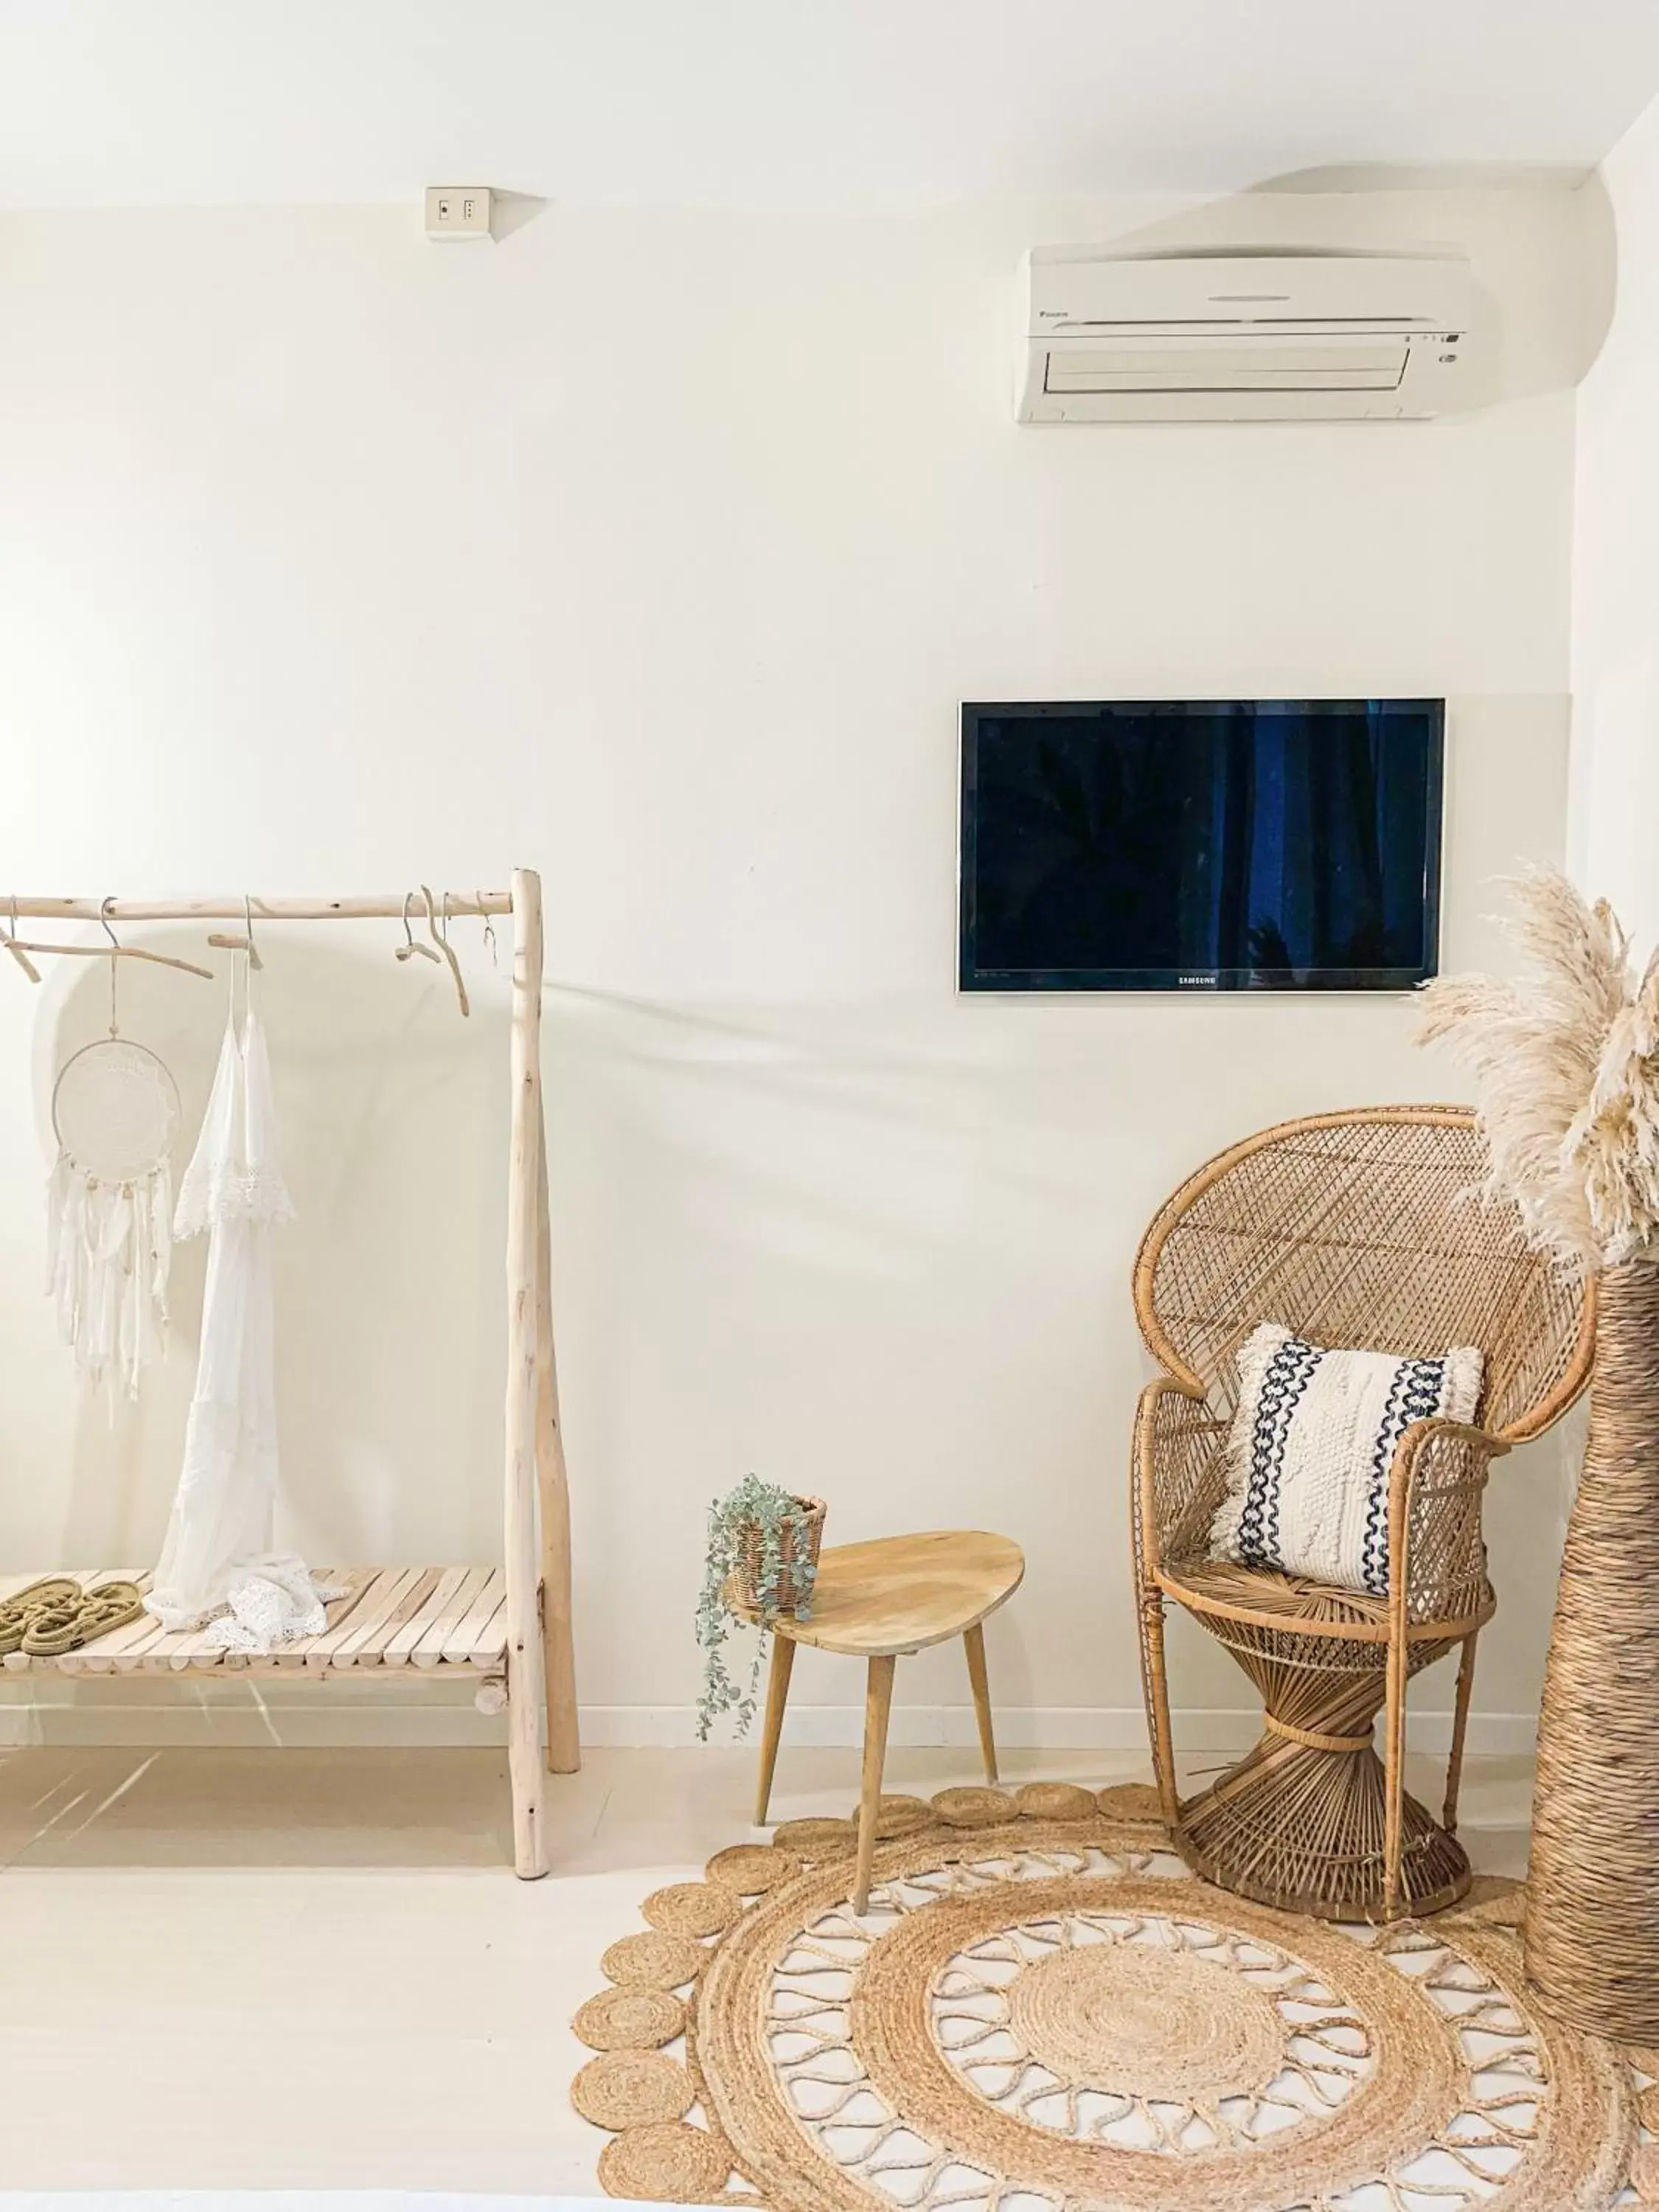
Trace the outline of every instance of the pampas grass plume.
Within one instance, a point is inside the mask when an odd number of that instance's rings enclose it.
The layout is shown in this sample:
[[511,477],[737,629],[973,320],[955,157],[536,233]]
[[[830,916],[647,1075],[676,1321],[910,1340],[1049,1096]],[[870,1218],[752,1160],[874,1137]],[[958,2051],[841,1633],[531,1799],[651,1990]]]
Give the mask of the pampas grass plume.
[[1528,1239],[1577,1272],[1594,1272],[1632,1260],[1659,1261],[1659,952],[1638,981],[1632,969],[1628,937],[1605,901],[1589,906],[1570,880],[1554,870],[1534,869],[1510,883],[1514,912],[1504,927],[1528,961],[1529,974],[1517,983],[1468,975],[1437,979],[1422,992],[1418,1042],[1444,1042],[1471,1074],[1490,1164],[1489,1188],[1517,1204]]

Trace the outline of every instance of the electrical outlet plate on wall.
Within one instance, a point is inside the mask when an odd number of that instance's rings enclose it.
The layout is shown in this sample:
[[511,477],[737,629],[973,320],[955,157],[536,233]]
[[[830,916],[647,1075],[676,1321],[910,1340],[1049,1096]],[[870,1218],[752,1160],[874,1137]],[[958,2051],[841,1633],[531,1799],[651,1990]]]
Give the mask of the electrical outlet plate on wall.
[[488,187],[428,187],[425,193],[425,228],[428,238],[441,240],[490,236],[491,193]]

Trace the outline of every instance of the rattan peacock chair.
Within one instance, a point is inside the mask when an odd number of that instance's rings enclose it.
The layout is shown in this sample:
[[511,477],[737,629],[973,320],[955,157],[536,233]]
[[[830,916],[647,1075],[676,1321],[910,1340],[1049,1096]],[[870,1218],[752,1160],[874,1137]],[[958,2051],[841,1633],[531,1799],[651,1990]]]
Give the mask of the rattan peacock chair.
[[[1145,1692],[1163,1813],[1199,1872],[1257,1901],[1327,1917],[1382,1921],[1446,1906],[1468,1889],[1469,1863],[1453,1832],[1477,1635],[1495,1608],[1481,1534],[1481,1498],[1492,1458],[1547,1429],[1583,1390],[1594,1346],[1594,1296],[1524,1244],[1516,1210],[1475,1198],[1486,1169],[1472,1114],[1464,1109],[1419,1106],[1356,1109],[1285,1122],[1239,1143],[1188,1179],[1152,1221],[1137,1258],[1133,1292],[1141,1333],[1166,1373],[1141,1394],[1135,1431],[1133,1525]],[[1322,1343],[1425,1358],[1473,1343],[1486,1359],[1478,1427],[1430,1419],[1407,1430],[1390,1469],[1389,1594],[1381,1598],[1209,1557],[1209,1529],[1224,1487],[1224,1446],[1237,1394],[1237,1353],[1254,1328],[1271,1320]],[[1176,1783],[1163,1627],[1167,1599],[1175,1599],[1233,1653],[1265,1700],[1264,1733],[1255,1747],[1203,1792],[1181,1802]],[[1444,1810],[1439,1824],[1402,1787],[1407,1680],[1462,1646]],[[1382,1759],[1372,1744],[1377,1711],[1386,1710]]]

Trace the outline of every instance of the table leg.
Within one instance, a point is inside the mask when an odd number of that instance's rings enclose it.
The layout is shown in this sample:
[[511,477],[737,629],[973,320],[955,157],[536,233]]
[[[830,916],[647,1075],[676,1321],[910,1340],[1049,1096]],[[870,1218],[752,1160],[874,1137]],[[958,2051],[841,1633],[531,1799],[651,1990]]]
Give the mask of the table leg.
[[757,1826],[766,1824],[795,1647],[793,1639],[773,1630],[772,1647],[761,1750],[755,1822]]
[[999,1779],[985,1652],[982,1624],[977,1624],[964,1632],[963,1642],[975,1707],[987,1783],[995,1784]]
[[869,1662],[854,1909],[860,1915],[866,1911],[883,1775],[895,1668],[894,1656],[872,1656]]

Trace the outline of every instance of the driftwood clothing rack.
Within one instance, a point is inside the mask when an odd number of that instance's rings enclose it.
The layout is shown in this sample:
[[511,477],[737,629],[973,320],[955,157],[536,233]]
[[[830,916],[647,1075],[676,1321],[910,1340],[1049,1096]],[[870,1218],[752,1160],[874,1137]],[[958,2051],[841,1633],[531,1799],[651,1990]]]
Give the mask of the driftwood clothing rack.
[[[347,1591],[329,1607],[326,1632],[259,1656],[213,1651],[197,1633],[165,1632],[149,1616],[58,1658],[8,1655],[3,1665],[91,1674],[249,1668],[262,1672],[408,1666],[435,1678],[469,1668],[482,1709],[507,1711],[517,1875],[532,1880],[549,1871],[543,1800],[542,1705],[546,1711],[545,1769],[570,1773],[580,1764],[572,1638],[568,1500],[558,1409],[551,1314],[550,1217],[539,1050],[543,962],[541,886],[536,872],[516,870],[508,890],[441,894],[444,919],[511,915],[514,943],[510,1049],[512,1082],[506,1263],[507,1302],[503,1566],[335,1568],[322,1571]],[[408,895],[334,898],[64,899],[0,896],[0,933],[22,921],[113,924],[166,921],[295,922],[407,918]],[[0,1578],[0,1595],[34,1577]]]

